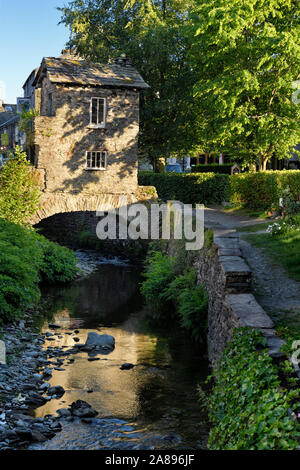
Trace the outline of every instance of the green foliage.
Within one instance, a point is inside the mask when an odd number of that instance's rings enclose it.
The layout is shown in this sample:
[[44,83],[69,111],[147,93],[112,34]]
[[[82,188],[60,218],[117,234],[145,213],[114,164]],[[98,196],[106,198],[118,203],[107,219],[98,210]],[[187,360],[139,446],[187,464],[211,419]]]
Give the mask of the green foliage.
[[49,282],[65,282],[74,279],[77,272],[75,254],[66,248],[61,247],[39,235],[35,231],[9,222],[0,218],[0,323],[12,321],[15,317],[20,317],[24,311],[33,305],[38,301],[40,296],[39,283],[42,280]]
[[171,282],[164,295],[165,299],[173,301],[180,318],[181,325],[189,331],[196,341],[201,341],[203,337],[203,332],[206,326],[208,302],[208,296],[203,286],[197,284],[197,278],[196,271],[192,268],[176,278]]
[[[287,271],[289,276],[299,281],[300,281],[300,233],[298,225],[294,229],[290,226],[286,231],[284,230],[279,236],[273,236],[270,234],[249,234],[245,237],[249,242],[262,249],[271,257],[274,258],[274,262],[281,264]],[[271,231],[276,230],[272,228]]]
[[78,271],[77,265],[77,259],[75,253],[67,248],[50,241],[39,235],[37,235],[37,241],[42,250],[43,254],[42,261],[39,268],[40,270],[41,279],[47,283],[64,282],[68,282],[74,279]]
[[240,205],[244,207],[256,210],[262,210],[269,209],[273,206],[278,207],[280,197],[284,196],[284,192],[288,189],[294,199],[298,199],[300,191],[300,172],[296,170],[290,170],[286,171],[270,171],[255,173],[251,173],[237,174],[230,176],[230,190],[231,196],[230,200],[233,204]]
[[298,448],[299,425],[291,415],[289,410],[296,410],[295,400],[299,395],[299,390],[288,390],[282,388],[278,376],[278,369],[263,348],[266,344],[260,333],[249,328],[237,330],[220,360],[215,376],[216,383],[209,400],[209,414],[212,425],[209,438],[209,448],[219,450],[292,450]]
[[267,161],[275,154],[277,158],[284,158],[300,140],[299,120],[300,116],[299,97],[299,80],[300,56],[299,51],[300,43],[299,0],[236,0],[232,2],[225,0],[199,0],[193,12],[194,27],[189,31],[194,37],[194,43],[190,52],[193,63],[193,69],[198,71],[199,77],[194,89],[195,97],[195,105],[198,109],[198,122],[211,148],[221,148],[243,158],[246,163],[253,164],[258,158],[260,170],[265,170]]
[[204,247],[206,248],[210,248],[212,246],[214,239],[214,233],[212,229],[205,229],[204,238]]
[[270,208],[274,204],[279,204],[279,196],[278,179],[277,172],[273,171],[269,171],[265,172],[237,174],[230,176],[230,191],[231,193],[230,202],[239,206],[255,210],[262,210]]
[[230,3],[226,0],[72,0],[61,9],[62,21],[70,30],[69,46],[75,47],[82,56],[92,61],[107,62],[125,53],[133,62],[151,88],[146,90],[141,97],[141,121],[140,148],[155,161],[163,155],[179,156],[188,152],[194,155],[199,151],[218,152],[222,151],[241,157],[247,166],[260,160],[260,169],[264,169],[267,162],[273,154],[282,159],[300,141],[299,126],[300,109],[298,105],[299,71],[299,16],[297,12],[298,0],[236,0]]
[[291,191],[289,187],[286,187],[282,192],[282,205],[281,203],[283,215],[289,217],[287,218],[292,218],[296,216],[297,212],[299,215],[300,211],[300,193],[296,191],[296,194]]
[[6,162],[3,166],[1,172],[0,195],[0,217],[17,224],[26,225],[30,217],[34,215],[38,207],[40,197],[40,193],[38,184],[33,178],[31,166],[27,159],[26,154],[18,145],[15,150],[15,155],[11,154]]
[[155,186],[159,197],[164,200],[178,200],[184,203],[190,204],[201,203],[205,204],[212,203],[220,203],[224,200],[228,200],[229,196],[229,176],[220,174],[209,173],[189,174],[166,173],[166,174],[141,171],[138,178],[140,185],[146,185]]
[[188,256],[182,245],[177,240],[172,250],[176,253],[172,258],[168,252],[171,248],[155,242],[151,245],[151,250],[146,261],[146,270],[143,275],[146,279],[141,286],[141,292],[151,310],[151,317],[160,322],[160,324],[169,323],[171,319],[178,319],[182,327],[188,330],[196,341],[201,341],[206,324],[208,300],[207,294],[204,288],[197,284],[197,278],[195,270],[190,267],[192,263],[192,258]]
[[3,321],[9,321],[22,314],[22,310],[32,305],[39,299],[40,293],[38,288],[39,276],[39,266],[42,260],[42,251],[37,245],[34,236],[32,232],[19,226],[0,219],[0,323]]
[[26,146],[29,147],[34,143],[33,123],[33,119],[39,114],[37,110],[31,110],[23,110],[19,115],[20,118],[18,124],[19,131],[24,132],[26,135]]
[[156,187],[159,197],[165,200],[177,199],[184,203],[196,204],[194,203],[219,203],[230,200],[231,204],[254,210],[267,210],[274,206],[278,208],[280,198],[288,191],[291,198],[296,201],[299,197],[300,191],[300,172],[296,170],[288,170],[286,171],[269,171],[254,173],[246,173],[230,175],[222,174],[205,173],[191,174],[177,174],[173,173],[161,174],[143,171],[139,172],[139,184],[144,185],[152,185]]
[[221,164],[223,165],[215,164],[197,164],[199,165],[194,165],[192,168],[192,173],[216,173],[227,174],[231,174],[231,170],[232,164]]
[[146,279],[141,286],[141,294],[145,297],[146,301],[151,307],[154,318],[159,318],[163,313],[163,306],[165,306],[165,291],[167,290],[170,283],[174,277],[174,258],[169,257],[167,254],[164,254],[159,251],[152,251],[147,258],[146,270],[143,275]]

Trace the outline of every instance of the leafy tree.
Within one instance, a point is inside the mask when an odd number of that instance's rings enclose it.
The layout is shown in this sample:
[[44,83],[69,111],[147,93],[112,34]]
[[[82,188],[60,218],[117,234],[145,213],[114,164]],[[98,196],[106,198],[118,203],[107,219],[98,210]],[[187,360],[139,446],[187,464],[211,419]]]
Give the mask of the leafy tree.
[[69,46],[74,47],[84,57],[93,61],[106,62],[120,56],[123,52],[130,58],[145,80],[152,87],[141,94],[140,150],[155,159],[176,152],[186,152],[193,146],[196,140],[197,129],[192,127],[195,121],[192,91],[192,86],[195,82],[196,74],[190,67],[188,56],[192,38],[184,33],[186,26],[191,24],[187,10],[194,5],[194,0],[73,0],[65,7],[60,9],[62,16],[61,22],[70,28]]
[[35,214],[38,207],[40,195],[39,187],[33,176],[31,166],[27,159],[26,154],[18,145],[15,150],[15,154],[10,154],[9,158],[1,169],[0,182],[0,217],[17,224],[26,225],[30,217]]
[[198,4],[193,13],[194,26],[190,30],[190,34],[195,36],[191,53],[193,67],[198,70],[199,78],[194,90],[198,108],[198,121],[209,145],[213,148],[219,147],[235,155],[241,155],[246,163],[251,164],[259,160],[259,170],[265,170],[268,160],[274,155],[279,158],[285,157],[300,140],[299,120],[300,116],[300,107],[297,100],[292,99],[300,74],[300,45],[299,4],[297,0],[217,0],[198,0]]

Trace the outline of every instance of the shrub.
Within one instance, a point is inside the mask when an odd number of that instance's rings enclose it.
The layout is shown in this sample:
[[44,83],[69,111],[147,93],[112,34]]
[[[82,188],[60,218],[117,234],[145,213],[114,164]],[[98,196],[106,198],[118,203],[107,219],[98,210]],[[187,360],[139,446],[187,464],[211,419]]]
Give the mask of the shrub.
[[68,282],[74,279],[78,271],[77,264],[77,258],[73,251],[72,251],[67,248],[50,241],[39,235],[37,235],[37,241],[41,248],[43,253],[41,262],[39,267],[41,280],[49,283],[62,282]]
[[77,271],[75,254],[68,249],[51,242],[39,235],[34,231],[9,222],[0,218],[0,322],[7,322],[11,321],[15,318],[22,316],[23,311],[30,307],[38,301],[40,296],[39,283],[42,279],[49,282],[65,282],[71,280],[75,277]]
[[172,300],[176,306],[176,309],[180,317],[181,325],[189,331],[196,341],[200,341],[203,336],[203,332],[206,325],[208,301],[208,296],[203,286],[196,285],[197,279],[196,271],[192,268],[174,279],[170,284],[164,295],[167,300]]
[[39,204],[40,192],[38,183],[34,180],[30,163],[27,160],[26,153],[22,151],[21,147],[16,146],[15,155],[11,154],[1,170],[0,199],[0,217],[17,224],[26,225],[30,217],[35,214]]
[[214,203],[218,204],[224,201],[229,201],[233,204],[254,210],[265,210],[269,209],[274,205],[278,207],[280,197],[284,196],[284,191],[289,190],[290,196],[295,201],[299,198],[300,190],[300,171],[294,170],[288,170],[286,171],[267,171],[255,173],[245,173],[232,175],[208,173],[178,174],[172,173],[162,174],[158,174],[151,172],[139,172],[139,184],[146,185],[152,185],[156,187],[159,197],[164,200],[178,200],[184,203],[194,204],[199,203],[207,204]]
[[141,292],[150,306],[154,317],[160,318],[163,312],[163,308],[166,303],[165,292],[168,288],[170,283],[174,277],[174,259],[159,251],[151,252],[147,258],[146,271],[142,274],[146,279],[141,286]]
[[234,164],[221,164],[223,165],[215,164],[200,164],[193,166],[191,170],[192,172],[193,173],[205,173],[209,172],[213,173],[230,174],[231,174],[231,169],[233,165]]
[[176,315],[182,327],[188,330],[197,341],[201,340],[206,323],[208,299],[205,289],[201,286],[197,286],[197,278],[195,270],[191,268],[187,270],[186,267],[191,265],[181,258],[182,245],[180,244],[174,258],[165,252],[166,248],[163,244],[154,243],[152,247],[156,246],[157,251],[151,251],[146,261],[146,271],[143,275],[146,279],[141,286],[141,292],[144,296],[151,311],[151,317],[162,323],[170,320],[170,316],[175,319]]
[[208,400],[209,408],[209,415],[212,425],[209,438],[209,448],[217,450],[285,450],[298,449],[299,426],[290,414],[290,410],[296,410],[295,400],[299,395],[299,391],[282,389],[278,376],[278,368],[263,348],[266,346],[265,341],[260,333],[249,328],[237,330],[224,353],[215,373],[215,386]]
[[229,194],[229,176],[220,174],[208,173],[190,174],[160,173],[147,172],[143,171],[139,173],[139,184],[147,186],[155,186],[159,197],[164,200],[173,200],[175,199],[187,204],[192,204],[201,203],[205,204],[214,203],[220,203],[225,200],[228,200]]
[[0,219],[0,321],[10,321],[17,317],[21,316],[23,310],[38,301],[40,294],[38,286],[39,279],[39,268],[42,258],[42,251],[37,245],[34,238],[33,233],[28,230]]
[[273,206],[278,207],[279,203],[279,198],[284,195],[284,190],[289,189],[292,197],[296,200],[300,193],[300,171],[289,170],[287,171],[267,171],[255,173],[249,173],[230,175],[230,200],[233,204],[238,205],[255,210],[267,210]]

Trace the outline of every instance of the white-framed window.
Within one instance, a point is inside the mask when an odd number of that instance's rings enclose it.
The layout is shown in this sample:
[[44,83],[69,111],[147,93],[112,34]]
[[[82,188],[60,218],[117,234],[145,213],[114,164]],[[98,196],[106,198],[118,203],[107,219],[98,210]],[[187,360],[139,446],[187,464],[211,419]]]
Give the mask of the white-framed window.
[[107,103],[106,98],[94,97],[92,97],[90,103],[90,127],[104,128],[106,124],[106,117]]
[[107,151],[87,151],[86,154],[86,169],[89,170],[106,170],[107,168]]

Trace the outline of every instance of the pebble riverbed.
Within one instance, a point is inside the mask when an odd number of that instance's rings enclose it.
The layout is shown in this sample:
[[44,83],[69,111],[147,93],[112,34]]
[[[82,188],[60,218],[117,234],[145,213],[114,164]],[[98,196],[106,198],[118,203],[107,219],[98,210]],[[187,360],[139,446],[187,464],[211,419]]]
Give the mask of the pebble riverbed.
[[[136,295],[137,278],[126,260],[121,261],[115,258],[107,260],[92,252],[77,252],[81,272],[81,277],[70,286],[59,290],[57,297],[55,287],[45,293],[54,305],[51,319],[44,319],[42,328],[37,331],[32,312],[28,312],[22,320],[2,329],[2,339],[6,344],[8,363],[0,366],[0,450],[21,448],[53,450],[62,449],[130,449],[204,449],[206,444],[208,431],[207,421],[197,402],[196,385],[204,380],[207,372],[207,362],[185,343],[172,345],[167,339],[145,331],[139,312],[134,311],[132,300]],[[114,335],[117,342],[113,351],[98,351],[84,347],[89,331]],[[104,280],[110,279],[105,291],[93,297],[94,291],[104,284]],[[111,298],[104,309],[96,310],[97,303],[105,302],[106,294]],[[114,290],[118,290],[119,297],[115,295],[118,314],[112,299]],[[90,288],[89,282],[94,287],[89,298],[86,294]],[[106,316],[114,320],[113,324],[107,321]],[[122,367],[128,363],[131,367]]]

